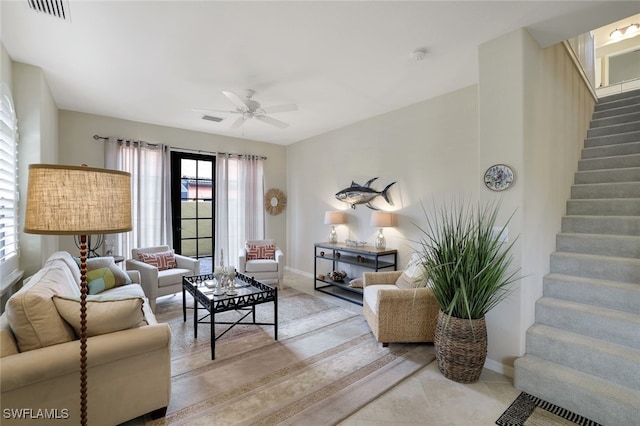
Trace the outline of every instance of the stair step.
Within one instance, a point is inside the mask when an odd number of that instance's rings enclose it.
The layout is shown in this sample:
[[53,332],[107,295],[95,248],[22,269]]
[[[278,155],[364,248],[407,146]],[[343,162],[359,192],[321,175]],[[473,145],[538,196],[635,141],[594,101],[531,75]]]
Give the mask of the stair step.
[[[640,413],[638,406],[640,399],[640,391],[635,390],[540,358],[534,355],[527,354],[515,361],[515,367],[514,386],[518,389],[606,426],[637,426]],[[629,373],[638,373],[637,369]]]
[[543,324],[586,336],[629,347],[640,350],[640,314],[626,312],[547,297],[542,297],[536,301],[535,308],[536,323]]
[[603,96],[599,98],[598,103],[605,103],[625,98],[634,97],[640,97],[640,89],[633,89],[622,92]]
[[621,345],[611,343],[541,324],[535,324],[526,331],[526,353],[609,381],[640,391],[640,374],[629,374],[630,371],[634,371],[640,363],[640,350],[634,349]]
[[640,216],[605,216],[574,215],[570,216],[564,216],[562,219],[561,231],[567,233],[605,234],[618,235],[640,236]]
[[612,135],[600,136],[590,138],[586,138],[584,142],[584,148],[589,148],[606,145],[611,145],[621,143],[635,142],[640,141],[640,131],[631,131],[633,132],[620,133]]
[[573,185],[571,188],[571,199],[594,199],[617,198],[640,198],[640,181],[636,182],[626,182],[604,183],[594,183]]
[[640,286],[636,283],[629,283],[604,280],[552,273],[545,275],[543,282],[543,291],[544,297],[554,298],[632,313],[640,314]]
[[565,252],[631,258],[636,259],[640,259],[640,237],[636,236],[571,233],[559,233],[556,237],[556,251],[561,252]]
[[628,123],[636,121],[640,121],[640,104],[636,107],[631,107],[629,113],[617,113],[617,114],[600,118],[594,118],[591,123],[591,128],[593,129],[617,124]]
[[588,129],[587,134],[587,138],[593,138],[595,137],[613,135],[623,133],[631,132],[640,131],[640,121],[631,121],[633,122],[615,124],[593,128]]
[[640,153],[640,142],[627,142],[629,143],[624,143],[587,148],[582,150],[582,159],[597,158]]
[[553,252],[550,257],[550,272],[568,275],[572,275],[589,278],[604,279],[621,282],[638,283],[640,286],[640,259],[636,259],[625,257],[604,256],[600,255],[563,252]]
[[578,165],[578,171],[596,170],[620,168],[635,167],[640,167],[640,154],[627,154],[629,155],[624,155],[605,157],[579,160]]
[[601,111],[613,108],[617,108],[623,106],[636,105],[640,103],[640,98],[634,93],[630,93],[625,96],[616,98],[610,97],[602,98],[595,106],[594,111]]
[[636,216],[640,215],[640,198],[627,198],[625,199],[591,199],[569,200],[567,203],[567,215],[570,216],[574,215],[581,216]]
[[630,105],[614,108],[605,109],[601,111],[595,111],[592,118],[592,122],[612,117],[622,116],[635,113],[640,111],[640,104],[633,104],[635,105]]
[[575,184],[601,183],[614,182],[640,182],[640,167],[631,167],[627,168],[621,168],[596,170],[580,171],[575,173]]

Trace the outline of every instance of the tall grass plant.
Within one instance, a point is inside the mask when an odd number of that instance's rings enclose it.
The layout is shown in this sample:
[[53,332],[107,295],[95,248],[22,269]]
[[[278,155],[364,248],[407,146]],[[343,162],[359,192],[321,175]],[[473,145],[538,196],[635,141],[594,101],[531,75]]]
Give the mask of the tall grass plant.
[[503,243],[502,238],[513,213],[502,228],[495,228],[500,206],[499,202],[471,206],[463,201],[453,201],[428,211],[423,204],[426,222],[424,226],[416,225],[420,232],[418,252],[421,256],[426,278],[430,283],[434,295],[441,309],[450,318],[479,319],[507,297],[514,282],[520,279],[518,270],[510,270],[512,259],[511,252],[516,239],[512,239],[510,243]]

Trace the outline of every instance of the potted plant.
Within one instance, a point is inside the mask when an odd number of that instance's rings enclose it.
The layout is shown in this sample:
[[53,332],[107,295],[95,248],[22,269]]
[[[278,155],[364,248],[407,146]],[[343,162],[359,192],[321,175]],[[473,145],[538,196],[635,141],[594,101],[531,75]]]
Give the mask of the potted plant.
[[434,343],[438,367],[445,377],[461,383],[475,383],[479,378],[487,355],[487,339],[485,314],[508,296],[512,283],[518,280],[518,271],[510,271],[511,252],[515,239],[505,246],[501,241],[505,227],[498,232],[494,230],[499,208],[498,203],[470,207],[463,202],[453,202],[440,208],[434,208],[432,214],[428,214],[423,205],[426,221],[425,227],[417,226],[420,231],[418,251],[422,259],[425,277],[430,283],[434,295],[440,307]]

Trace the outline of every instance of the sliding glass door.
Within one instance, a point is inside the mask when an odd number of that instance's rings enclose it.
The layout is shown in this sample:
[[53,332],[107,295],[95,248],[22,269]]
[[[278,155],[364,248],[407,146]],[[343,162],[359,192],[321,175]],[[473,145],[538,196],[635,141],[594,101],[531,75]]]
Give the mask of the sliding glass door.
[[210,273],[214,251],[215,213],[215,156],[174,151],[171,155],[171,183],[173,223],[173,241],[176,252],[183,255],[200,259],[201,267],[201,273]]

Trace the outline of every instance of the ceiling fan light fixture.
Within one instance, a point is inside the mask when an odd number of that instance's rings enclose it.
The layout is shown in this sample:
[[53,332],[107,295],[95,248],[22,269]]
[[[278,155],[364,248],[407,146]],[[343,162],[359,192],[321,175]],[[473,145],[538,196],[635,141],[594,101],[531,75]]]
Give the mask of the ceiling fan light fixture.
[[415,60],[416,61],[422,61],[426,57],[427,51],[425,48],[418,48],[420,49],[415,49],[411,54],[411,58]]

